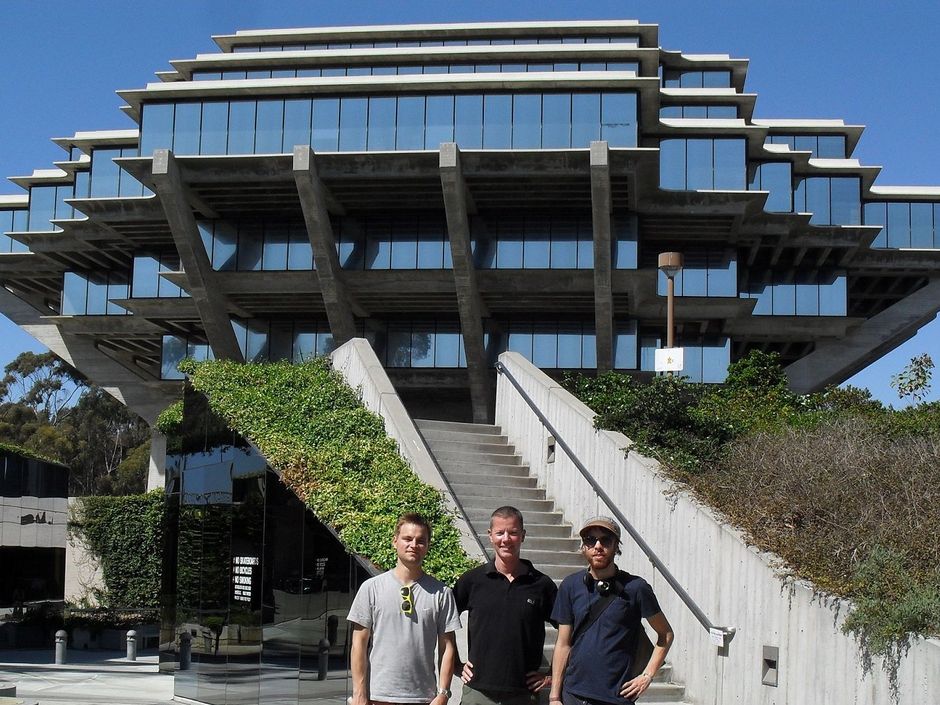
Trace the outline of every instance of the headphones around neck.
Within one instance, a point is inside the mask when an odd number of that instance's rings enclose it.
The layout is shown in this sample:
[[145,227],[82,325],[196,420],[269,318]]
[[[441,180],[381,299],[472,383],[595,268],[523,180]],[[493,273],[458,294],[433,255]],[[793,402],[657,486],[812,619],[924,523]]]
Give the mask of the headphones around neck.
[[591,593],[595,591],[601,596],[605,597],[615,590],[617,583],[615,574],[613,579],[606,579],[596,580],[590,572],[586,571],[583,577],[583,583]]

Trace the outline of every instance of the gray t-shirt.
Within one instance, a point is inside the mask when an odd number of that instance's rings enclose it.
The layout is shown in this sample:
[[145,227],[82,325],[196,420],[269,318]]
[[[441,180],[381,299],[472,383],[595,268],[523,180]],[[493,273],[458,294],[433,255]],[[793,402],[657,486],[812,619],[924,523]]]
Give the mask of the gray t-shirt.
[[383,701],[407,703],[427,703],[435,697],[438,688],[434,656],[438,635],[458,630],[461,625],[452,591],[441,582],[427,575],[422,576],[412,587],[414,610],[410,616],[401,612],[401,585],[392,570],[364,581],[351,606],[347,619],[372,631],[372,644],[369,657],[370,671],[370,699]]

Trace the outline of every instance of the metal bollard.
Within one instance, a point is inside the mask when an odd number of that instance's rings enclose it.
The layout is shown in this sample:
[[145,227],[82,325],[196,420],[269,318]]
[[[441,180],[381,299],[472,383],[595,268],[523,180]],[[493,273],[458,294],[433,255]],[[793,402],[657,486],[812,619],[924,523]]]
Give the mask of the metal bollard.
[[330,643],[328,639],[324,638],[318,642],[318,671],[317,680],[320,681],[326,680],[328,671]]
[[128,630],[126,636],[126,658],[130,661],[136,661],[137,655],[137,642],[136,638],[137,634],[135,630]]
[[181,633],[179,638],[180,642],[179,651],[179,670],[189,670],[191,662],[192,635],[187,631]]
[[66,631],[60,629],[55,634],[55,665],[61,665],[66,663],[67,643],[68,635]]

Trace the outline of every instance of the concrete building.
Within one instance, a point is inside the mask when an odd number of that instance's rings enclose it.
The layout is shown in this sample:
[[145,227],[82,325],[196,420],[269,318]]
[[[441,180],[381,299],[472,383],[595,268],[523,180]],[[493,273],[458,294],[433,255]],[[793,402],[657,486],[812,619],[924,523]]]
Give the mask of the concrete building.
[[696,380],[721,381],[727,364],[755,348],[780,352],[795,389],[806,391],[842,381],[910,336],[940,310],[940,188],[897,188],[874,185],[878,170],[851,158],[863,128],[836,120],[755,120],[756,94],[745,89],[747,61],[718,54],[688,55],[659,48],[657,26],[626,21],[351,27],[250,31],[214,37],[221,51],[175,62],[144,88],[119,92],[137,129],[79,133],[55,140],[67,154],[61,163],[12,180],[28,193],[0,199],[0,310],[150,422],[178,391],[176,362],[187,355],[242,359],[294,358],[323,353],[357,334],[371,339],[406,403],[455,418],[486,419],[491,405],[494,356],[505,349],[519,351],[542,368],[650,371],[665,328],[664,278],[656,269],[657,254],[682,251],[686,267],[677,279],[677,340],[685,349],[685,373]]

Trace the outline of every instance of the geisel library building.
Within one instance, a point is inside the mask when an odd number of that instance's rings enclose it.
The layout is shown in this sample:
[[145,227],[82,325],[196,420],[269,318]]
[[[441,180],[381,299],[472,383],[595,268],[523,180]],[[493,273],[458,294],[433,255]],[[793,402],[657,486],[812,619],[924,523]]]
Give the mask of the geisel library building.
[[[181,392],[177,362],[186,357],[244,360],[305,359],[355,337],[368,338],[405,404],[416,415],[482,421],[491,417],[496,355],[515,350],[554,376],[569,370],[618,370],[648,376],[665,334],[666,280],[656,267],[660,252],[681,252],[686,264],[676,280],[677,344],[684,348],[685,374],[695,381],[722,382],[728,364],[755,349],[779,352],[795,390],[809,391],[840,382],[913,335],[940,310],[940,188],[876,186],[878,170],[851,157],[863,129],[834,119],[754,119],[756,95],[745,87],[748,60],[662,50],[656,25],[602,21],[358,27],[245,31],[214,37],[220,51],[177,61],[146,87],[119,91],[134,129],[80,133],[55,140],[66,152],[61,163],[12,180],[26,193],[0,199],[0,310],[149,421]],[[223,601],[241,605],[245,649],[229,648],[229,665],[248,659],[237,679],[214,644],[179,694],[211,702],[256,700],[269,662],[296,677],[312,647],[297,648],[288,629],[265,639],[260,672],[250,624],[266,619],[273,595],[290,593],[300,611],[306,594],[325,590],[323,560],[336,541],[280,489],[253,503],[265,463],[241,461],[182,497],[204,519],[201,550],[212,555],[210,540],[222,540],[243,574],[253,565],[266,577],[255,598],[227,589],[208,607],[195,592],[177,624],[225,611]],[[286,537],[300,532],[309,540],[274,573],[251,562],[258,536],[231,536],[251,525],[231,517],[263,506],[293,506],[277,513]],[[225,504],[230,528],[210,530],[207,511]],[[355,582],[358,568],[348,563],[330,585]],[[171,493],[181,489],[170,463],[166,472]]]

